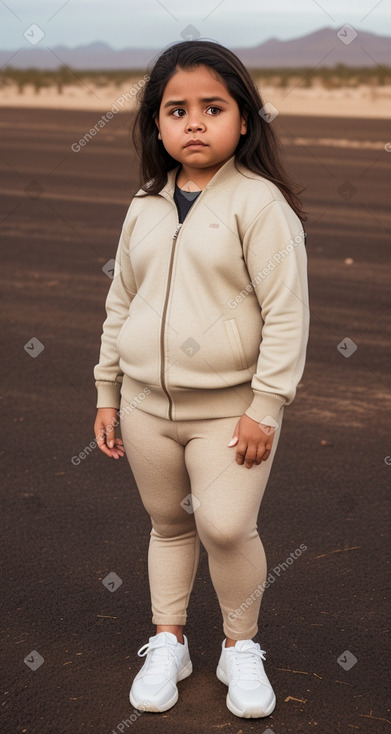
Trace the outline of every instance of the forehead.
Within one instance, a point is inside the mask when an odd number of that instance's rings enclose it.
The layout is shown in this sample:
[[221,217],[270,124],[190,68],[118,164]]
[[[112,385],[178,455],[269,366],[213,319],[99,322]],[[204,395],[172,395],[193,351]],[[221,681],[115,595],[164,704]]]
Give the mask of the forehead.
[[201,65],[190,69],[184,69],[177,67],[174,73],[167,83],[164,90],[163,98],[176,93],[176,92],[186,96],[195,95],[202,97],[207,93],[214,91],[224,92],[226,95],[230,95],[224,81],[217,73],[216,71],[204,65]]

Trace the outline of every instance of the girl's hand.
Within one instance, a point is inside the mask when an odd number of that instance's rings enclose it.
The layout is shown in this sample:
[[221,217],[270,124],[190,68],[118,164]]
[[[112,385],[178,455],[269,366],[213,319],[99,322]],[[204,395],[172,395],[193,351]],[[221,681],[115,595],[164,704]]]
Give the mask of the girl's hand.
[[274,428],[260,423],[243,414],[236,425],[234,431],[233,437],[227,446],[232,447],[237,445],[236,460],[237,464],[243,464],[247,468],[251,468],[254,464],[258,465],[269,458],[274,438]]
[[118,423],[117,410],[113,408],[99,408],[97,414],[94,426],[94,432],[99,448],[107,455],[116,459],[124,455],[123,441],[119,438],[115,438],[115,427]]

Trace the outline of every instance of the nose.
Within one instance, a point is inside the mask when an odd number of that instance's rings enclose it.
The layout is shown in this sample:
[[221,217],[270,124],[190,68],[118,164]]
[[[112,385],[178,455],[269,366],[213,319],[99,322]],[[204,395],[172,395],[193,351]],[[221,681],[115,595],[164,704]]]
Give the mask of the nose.
[[193,121],[192,123],[188,123],[187,126],[187,130],[193,132],[197,130],[201,130],[205,129],[205,125],[201,122],[197,122]]

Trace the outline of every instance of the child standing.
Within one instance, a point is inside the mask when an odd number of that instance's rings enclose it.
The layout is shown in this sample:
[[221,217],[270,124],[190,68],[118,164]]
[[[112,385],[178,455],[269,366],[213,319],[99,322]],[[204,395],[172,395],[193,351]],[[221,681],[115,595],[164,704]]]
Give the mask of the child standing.
[[[276,135],[262,114],[263,103],[257,89],[239,58],[218,43],[197,40],[174,44],[158,57],[143,93],[132,136],[140,155],[144,184],[130,203],[118,244],[114,275],[107,297],[99,362],[94,369],[98,398],[94,430],[102,452],[117,459],[126,453],[144,506],[151,520],[148,566],[153,622],[157,631],[138,652],[147,658],[131,686],[130,701],[136,709],[163,712],[178,700],[178,682],[192,673],[187,636],[183,632],[202,542],[207,552],[211,577],[221,609],[224,635],[216,675],[228,688],[226,702],[231,713],[245,718],[269,716],[276,704],[275,694],[263,668],[264,652],[253,639],[258,631],[258,616],[267,574],[265,553],[257,529],[257,517],[278,443],[285,405],[292,403],[304,369],[309,323],[306,249],[300,204],[281,165]],[[114,435],[119,416],[123,441]]]

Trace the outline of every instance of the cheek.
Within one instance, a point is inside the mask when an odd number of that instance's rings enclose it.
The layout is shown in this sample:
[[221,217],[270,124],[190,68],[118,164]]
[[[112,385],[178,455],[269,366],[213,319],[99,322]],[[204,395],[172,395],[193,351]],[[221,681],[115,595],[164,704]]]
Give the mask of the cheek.
[[173,120],[163,120],[160,127],[162,134],[164,134],[168,137],[172,137],[174,136],[176,132],[176,128],[175,121]]
[[230,131],[232,135],[236,135],[236,132],[240,131],[241,126],[241,122],[239,118],[239,121],[235,116],[234,118],[230,118],[226,117],[222,124],[223,124],[224,128]]
[[165,128],[163,128],[162,135],[166,142],[167,143],[171,145],[175,144],[175,143],[178,138],[178,133],[169,126]]

